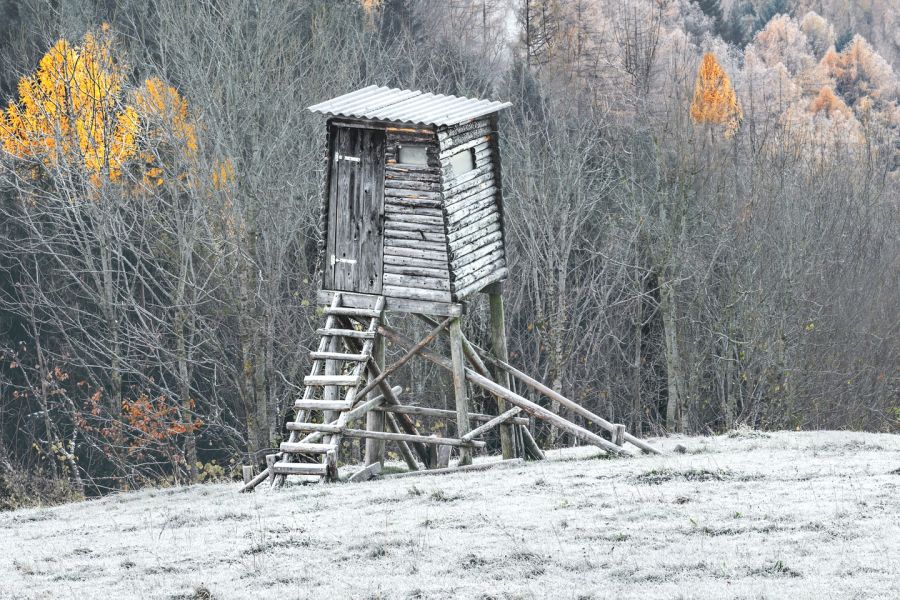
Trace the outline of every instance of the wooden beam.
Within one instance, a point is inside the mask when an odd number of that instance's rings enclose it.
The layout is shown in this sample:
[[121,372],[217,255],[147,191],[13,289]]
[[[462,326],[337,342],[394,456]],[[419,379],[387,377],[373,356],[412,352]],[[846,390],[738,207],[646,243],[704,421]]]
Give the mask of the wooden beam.
[[[384,397],[385,404],[394,405],[399,405],[401,404],[392,390],[385,380],[382,380],[377,384]],[[406,415],[401,415],[398,420],[401,427],[407,434],[414,435],[420,435],[413,421]],[[424,464],[427,464],[429,454],[426,446],[417,443],[412,446],[414,450]],[[345,343],[352,352],[360,352],[360,345],[358,341],[354,339],[345,339]],[[373,377],[377,378],[381,371],[379,367],[373,362],[369,360],[367,367],[372,373]]]
[[[461,437],[461,440],[468,441],[477,437],[499,425],[503,424],[516,415],[522,410],[518,407],[515,407],[506,411],[500,415],[478,427]],[[505,456],[504,459],[509,460]]]
[[[390,406],[384,405],[373,409],[377,411],[392,413],[398,413],[440,418],[455,419],[457,415],[456,411],[444,409],[437,409],[428,407],[408,405]],[[485,422],[495,418],[495,415],[490,415],[478,413],[469,413],[469,417],[470,421],[478,421]],[[521,425],[528,425],[529,419],[522,417],[510,418],[510,422]]]
[[[370,466],[376,463],[383,466],[385,445],[383,441],[371,439],[366,439],[364,461],[366,466]],[[385,420],[384,414],[374,411],[367,411],[366,416],[366,429],[373,431],[384,431]],[[383,369],[385,358],[385,342],[383,336],[378,336],[374,343],[371,361],[379,367]],[[356,394],[355,401],[365,398],[367,394],[371,399],[376,393],[370,393],[386,377],[383,371],[379,380],[375,378],[368,371],[368,382],[364,389]]]
[[[412,452],[409,447],[408,443],[403,441],[397,441],[396,443],[402,457],[411,471],[419,470],[419,467]],[[396,417],[389,413],[385,413],[387,418],[386,421],[390,429],[394,433],[401,433],[401,429]]]
[[[385,310],[390,311],[427,314],[441,316],[461,316],[463,312],[463,305],[459,303],[408,299],[385,296]],[[317,294],[317,303],[322,306],[331,304],[333,296],[337,293],[341,294],[344,306],[355,308],[372,308],[375,296],[348,292],[337,292],[333,290],[320,290]]]
[[[499,284],[495,284],[488,290],[491,324],[491,343],[494,354],[502,360],[508,360],[507,339],[506,341],[504,304],[502,294],[502,288]],[[513,433],[512,426],[504,422],[500,430],[501,445],[503,458],[508,459],[514,458]],[[495,380],[505,388],[513,390],[509,375],[498,370],[494,375]],[[503,413],[506,409],[506,403],[498,398],[498,412]]]
[[481,463],[469,465],[420,471],[394,474],[384,477],[384,479],[402,478],[423,475],[436,475],[467,472],[477,472],[499,467],[507,467],[518,466],[524,464],[523,459],[513,459],[486,463]]
[[348,478],[347,482],[356,483],[366,481],[380,474],[383,468],[381,464],[376,462],[358,471]]
[[[469,432],[470,426],[468,415],[468,399],[466,383],[465,362],[462,344],[461,320],[457,317],[451,321],[449,330],[450,334],[451,358],[451,372],[457,415],[457,434],[460,438]],[[458,466],[465,466],[472,463],[472,453],[467,447],[461,447]],[[420,352],[425,349],[420,348]]]
[[[572,423],[549,410],[497,384],[488,378],[480,375],[471,369],[465,368],[465,375],[468,380],[492,393],[499,395],[528,413],[536,417],[549,422],[570,433],[575,437],[616,455],[631,456],[628,452],[618,447],[590,431]],[[414,343],[398,332],[386,327],[380,327],[379,332],[397,345],[403,347],[411,347]],[[454,367],[452,362],[426,349],[420,351],[421,356],[452,372]]]
[[463,448],[483,448],[487,443],[480,441],[468,441],[464,442],[458,439],[433,436],[412,435],[401,433],[377,432],[355,429],[349,429],[345,428],[340,432],[344,437],[372,438],[389,441],[395,441],[414,442],[422,444],[457,446]]

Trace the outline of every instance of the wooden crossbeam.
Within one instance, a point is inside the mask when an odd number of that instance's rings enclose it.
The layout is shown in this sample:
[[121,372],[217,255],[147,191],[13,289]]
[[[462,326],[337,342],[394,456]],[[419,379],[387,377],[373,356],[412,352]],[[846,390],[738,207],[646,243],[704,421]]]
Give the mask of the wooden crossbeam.
[[[450,419],[455,419],[457,415],[456,411],[419,406],[407,405],[393,406],[383,405],[372,410],[383,412],[392,413],[399,413],[430,417]],[[469,413],[470,420],[486,422],[495,418],[496,416],[479,413]],[[520,425],[529,425],[529,420],[524,417],[514,417],[509,420],[510,423]]]
[[396,371],[412,358],[423,348],[432,342],[449,324],[453,318],[448,317],[408,351],[403,357],[385,369],[376,377],[371,380],[362,390],[357,393],[356,399],[358,400],[366,395],[376,387],[390,375]]
[[461,441],[469,441],[481,435],[499,425],[506,422],[521,412],[521,408],[515,407],[506,411],[500,415],[492,419],[461,437]]
[[440,445],[444,445],[481,448],[486,446],[486,442],[470,440],[466,441],[454,438],[447,438],[435,436],[431,436],[413,435],[401,433],[382,432],[345,428],[341,430],[341,435],[348,437],[379,439],[387,441],[395,441],[414,442],[422,444]]

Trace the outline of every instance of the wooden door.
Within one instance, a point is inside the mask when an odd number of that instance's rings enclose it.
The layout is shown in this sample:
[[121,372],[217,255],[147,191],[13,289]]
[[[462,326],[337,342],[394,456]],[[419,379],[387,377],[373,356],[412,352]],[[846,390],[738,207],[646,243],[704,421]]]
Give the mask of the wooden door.
[[324,289],[380,294],[382,290],[384,165],[385,135],[384,131],[335,126],[332,131],[329,161],[329,208]]

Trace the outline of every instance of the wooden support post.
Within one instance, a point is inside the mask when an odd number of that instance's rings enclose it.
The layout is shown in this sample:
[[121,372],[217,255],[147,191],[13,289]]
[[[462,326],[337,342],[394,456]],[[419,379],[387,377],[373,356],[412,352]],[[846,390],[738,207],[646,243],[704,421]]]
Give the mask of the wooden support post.
[[612,434],[612,440],[615,445],[619,446],[623,446],[625,442],[625,437],[626,429],[624,424],[615,424]]
[[270,454],[265,456],[267,467],[268,475],[270,483],[274,484],[275,480],[274,464],[277,460],[277,456],[274,454]]
[[248,465],[242,465],[242,473],[243,481],[245,485],[249,483],[253,478],[253,467]]
[[[365,465],[369,466],[375,463],[384,464],[385,441],[367,438],[365,445]],[[366,429],[372,431],[383,432],[385,424],[384,412],[370,411],[366,415]],[[379,335],[375,338],[372,356],[372,362],[383,370],[385,359],[385,344],[384,337]],[[368,393],[369,400],[379,395],[375,388],[378,384],[372,385],[375,379],[371,371],[367,371],[371,389]]]
[[323,483],[329,483],[337,481],[339,479],[337,463],[337,448],[333,451],[326,452],[324,459],[325,469],[325,473],[321,481]]
[[[326,385],[323,389],[323,400],[330,401],[340,401],[340,391],[337,385]],[[335,376],[340,375],[340,361],[328,359],[324,361],[324,374],[327,376]],[[323,412],[323,423],[331,423],[335,421],[338,413],[335,411],[327,410]],[[339,338],[333,335],[329,341],[327,351],[333,353],[338,351],[339,347]],[[325,443],[330,442],[331,436],[325,436]]]
[[[488,287],[488,293],[490,309],[491,327],[491,341],[493,353],[501,360],[508,361],[508,355],[505,324],[504,304],[502,294],[502,284],[496,283]],[[500,434],[502,455],[505,460],[515,458],[515,450],[513,442],[513,426],[504,422],[500,427]],[[507,389],[512,389],[509,374],[498,368],[494,375],[494,380]],[[507,409],[506,402],[498,397],[497,401],[498,407],[498,413],[503,414]]]
[[437,458],[435,466],[436,469],[448,468],[452,449],[452,446],[446,445],[442,445],[437,447]]
[[[460,438],[469,432],[468,403],[465,366],[463,351],[463,337],[461,329],[461,322],[459,318],[454,318],[450,324],[450,339],[452,367],[451,371],[457,414],[457,434]],[[465,466],[472,464],[472,455],[469,447],[460,447],[458,466]]]

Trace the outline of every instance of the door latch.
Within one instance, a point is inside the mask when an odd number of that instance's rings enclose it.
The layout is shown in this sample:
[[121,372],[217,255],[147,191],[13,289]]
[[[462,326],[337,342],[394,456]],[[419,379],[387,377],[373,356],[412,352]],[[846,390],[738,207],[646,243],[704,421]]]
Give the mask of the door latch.
[[331,266],[333,266],[337,263],[341,263],[353,265],[357,264],[357,260],[355,259],[337,258],[333,253],[331,256]]
[[343,160],[360,163],[360,158],[358,157],[343,155],[339,152],[335,152],[335,161]]

